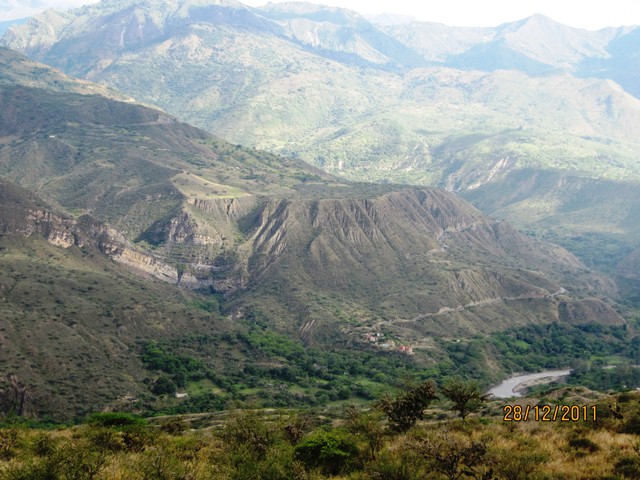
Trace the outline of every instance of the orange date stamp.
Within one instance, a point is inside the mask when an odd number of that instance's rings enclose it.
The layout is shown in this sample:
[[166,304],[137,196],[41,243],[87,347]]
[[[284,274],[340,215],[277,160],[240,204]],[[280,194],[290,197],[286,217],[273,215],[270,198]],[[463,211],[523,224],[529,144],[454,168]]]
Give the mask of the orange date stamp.
[[503,421],[508,422],[525,422],[530,420],[538,422],[579,422],[596,421],[597,417],[597,410],[596,405],[537,405],[533,406],[527,405],[505,405],[503,408]]

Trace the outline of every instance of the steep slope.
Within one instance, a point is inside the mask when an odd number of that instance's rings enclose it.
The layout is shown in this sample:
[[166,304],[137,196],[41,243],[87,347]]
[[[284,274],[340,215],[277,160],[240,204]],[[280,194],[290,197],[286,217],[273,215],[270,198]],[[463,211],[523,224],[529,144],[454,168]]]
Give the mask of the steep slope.
[[[90,218],[73,219],[52,210],[44,202],[12,184],[0,180],[0,361],[3,373],[14,373],[28,389],[28,412],[59,420],[81,419],[88,413],[122,401],[122,397],[142,394],[149,388],[143,383],[149,376],[138,356],[138,342],[173,338],[183,335],[185,331],[211,332],[235,330],[232,324],[216,315],[193,306],[197,299],[188,292],[169,285],[133,275],[109,259],[105,252],[116,258],[125,250],[109,229]],[[140,259],[149,257],[138,253]]]
[[465,193],[466,197],[484,211],[489,212],[494,216],[505,219],[514,225],[537,236],[561,245],[575,253],[589,265],[616,275],[619,263],[640,241],[640,201],[636,194],[638,186],[636,182],[622,182],[578,176],[551,171],[524,169],[509,174],[500,181],[485,185]]
[[[317,51],[339,60],[356,63],[356,59],[375,65],[382,65],[388,68],[413,67],[425,65],[425,61],[415,52],[374,26],[362,16],[353,11],[300,2],[270,4],[260,7],[259,12],[282,26],[285,35],[313,48]],[[339,55],[345,53],[350,55]]]
[[[632,94],[636,84],[637,28],[629,27],[592,32],[566,27],[540,15],[490,29],[456,29],[434,24],[412,24],[378,30],[351,11],[294,3],[254,9],[232,2],[134,2],[123,0],[102,3],[62,14],[51,11],[7,32],[2,42],[61,68],[66,72],[102,82],[235,143],[252,146],[302,160],[352,180],[433,185],[462,194],[489,213],[517,222],[518,226],[568,246],[591,266],[613,269],[619,257],[640,243],[637,228],[629,224],[614,226],[622,231],[611,236],[609,212],[629,203],[618,194],[638,182],[640,103]],[[532,191],[511,207],[507,198],[497,198],[502,191],[527,190],[533,175],[575,178],[581,183],[597,179],[618,182],[620,187],[595,192],[604,203],[567,221],[567,210],[557,207],[578,198],[555,182],[554,191]],[[414,68],[399,74],[395,69],[416,65],[408,51],[437,64],[489,70],[484,72],[438,67]],[[136,232],[152,242],[173,236],[159,224]],[[544,203],[549,220],[541,222],[541,197],[561,199]],[[218,234],[207,228],[190,238],[214,238]],[[172,203],[152,216],[156,221],[177,204]],[[178,177],[186,190],[195,186],[187,177]],[[620,245],[615,255],[606,252],[611,241]],[[182,263],[180,248],[171,248],[177,263]],[[200,245],[201,256],[216,256]],[[214,175],[205,180],[225,185]],[[624,89],[608,78],[619,79]]]
[[[353,12],[304,4],[277,4],[257,10],[237,4],[208,6],[211,16],[197,14],[204,7],[182,1],[159,5],[151,1],[139,3],[112,2],[58,15],[52,12],[6,34],[3,42],[73,74],[104,82],[234,142],[294,156],[353,179],[407,181],[464,189],[467,183],[456,178],[478,171],[468,185],[486,182],[495,162],[507,156],[526,156],[525,164],[599,177],[603,172],[594,158],[609,157],[605,168],[623,164],[616,177],[631,174],[638,148],[635,133],[640,122],[639,102],[610,81],[579,80],[564,73],[536,78],[513,72],[483,74],[438,68],[415,69],[403,76],[377,69],[357,70],[342,53],[370,59],[370,64],[392,61],[402,65],[407,52],[392,46],[383,34]],[[429,24],[417,33],[434,37],[422,46],[433,51],[432,59],[467,54],[472,48],[506,48],[514,54],[547,70],[568,69],[591,58],[607,58],[607,43],[623,31],[582,32],[537,16],[494,29],[453,29]],[[508,130],[524,129],[526,133],[515,140]],[[480,149],[473,139],[479,133],[486,141]],[[350,42],[355,40],[364,50],[358,54]],[[486,147],[503,154],[493,157]],[[478,62],[492,63],[480,54]],[[438,54],[446,46],[452,50]]]
[[[479,172],[469,185],[486,182],[496,160],[526,154],[527,166],[551,167],[589,176],[603,175],[593,158],[610,157],[605,168],[622,163],[622,177],[632,171],[638,147],[635,135],[640,119],[639,102],[609,81],[579,80],[564,73],[536,78],[513,72],[483,74],[438,68],[416,69],[402,76],[376,68],[353,67],[354,57],[370,65],[419,65],[405,61],[409,53],[352,11],[289,2],[253,10],[240,4],[206,4],[210,15],[200,15],[204,6],[183,1],[159,4],[149,1],[140,3],[109,2],[62,14],[51,12],[7,33],[2,42],[63,69],[67,73],[103,82],[232,141],[294,156],[353,179],[407,181],[464,189],[467,184],[456,179],[468,171]],[[505,49],[527,62],[556,71],[584,63],[587,58],[607,58],[607,42],[622,35],[623,30],[594,32],[573,30],[539,15],[494,29],[453,29],[431,24],[416,32],[428,39],[407,47],[432,49],[431,59],[469,54],[470,49]],[[527,135],[517,135],[517,147],[509,130],[524,129]],[[474,135],[479,134],[488,141],[478,150]],[[489,146],[504,153],[498,158],[485,150]],[[477,61],[487,66],[491,62],[480,54]],[[494,68],[517,68],[506,64]],[[402,30],[409,36],[413,27]]]
[[22,25],[28,21],[28,18],[20,18],[22,19],[18,19],[5,21],[0,22],[0,36],[4,35],[8,29],[14,26]]
[[[271,318],[282,318],[282,328],[292,331],[315,319],[314,304],[308,296],[316,290],[339,295],[333,306],[353,305],[364,317],[385,321],[400,315],[409,317],[472,305],[501,304],[505,298],[539,297],[545,305],[542,316],[514,313],[529,308],[524,304],[495,314],[489,306],[483,325],[466,318],[459,332],[488,331],[516,321],[550,321],[556,318],[557,299],[552,294],[565,289],[579,296],[613,293],[611,284],[588,273],[569,253],[534,243],[507,227],[483,218],[479,212],[447,192],[343,183],[301,162],[234,147],[155,110],[94,95],[80,95],[32,88],[19,85],[1,87],[1,129],[0,171],[4,177],[34,191],[73,216],[90,215],[120,232],[131,247],[149,251],[173,272],[170,281],[224,293],[240,312],[247,301],[263,303]],[[262,301],[262,294],[282,284],[301,293],[292,295],[297,305]],[[324,312],[329,330],[342,314]],[[433,333],[444,333],[441,327],[424,327]],[[437,286],[424,288],[420,278]]]
[[586,58],[603,58],[607,56],[605,48],[608,42],[619,34],[622,29],[606,29],[595,32],[569,27],[556,22],[549,18],[541,15],[535,15],[521,21],[504,24],[496,28],[493,37],[487,42],[477,45],[460,55],[448,58],[448,65],[482,70],[515,69],[535,74],[555,69],[571,69]]
[[[259,213],[247,232],[253,250],[247,265],[252,279],[247,296],[260,311],[290,312],[296,314],[300,333],[306,340],[332,338],[337,327],[345,339],[356,333],[381,330],[399,340],[419,342],[426,336],[446,336],[485,333],[517,325],[558,320],[559,305],[574,302],[564,295],[566,286],[572,289],[571,295],[611,294],[612,283],[588,273],[576,258],[559,248],[538,243],[518,233],[505,224],[489,220],[463,201],[443,191],[424,189],[405,189],[362,199],[326,197],[318,200],[296,202],[270,201]],[[605,306],[606,317],[615,322],[619,321],[617,314]],[[573,319],[578,322],[586,321],[585,317]]]
[[640,99],[640,82],[638,82],[638,74],[640,73],[638,65],[638,60],[640,53],[639,41],[640,37],[640,28],[635,28],[625,29],[606,46],[607,54],[604,58],[586,58],[578,67],[578,73],[583,76],[591,76],[601,78],[612,78],[628,91]]

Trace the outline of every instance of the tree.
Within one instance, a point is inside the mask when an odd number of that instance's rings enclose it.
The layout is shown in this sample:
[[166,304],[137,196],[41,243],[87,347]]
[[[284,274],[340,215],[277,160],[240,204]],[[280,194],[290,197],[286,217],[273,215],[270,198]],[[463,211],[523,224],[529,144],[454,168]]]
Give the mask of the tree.
[[362,412],[352,405],[347,408],[347,428],[351,433],[365,437],[369,450],[369,455],[371,459],[375,459],[378,451],[380,451],[383,445],[384,430],[380,423],[379,412],[375,414]]
[[437,391],[434,383],[430,381],[421,384],[401,394],[394,399],[387,395],[377,402],[376,407],[387,415],[390,424],[392,429],[399,432],[404,432],[408,430],[419,420],[424,419],[424,411],[432,401],[437,398]]
[[176,390],[176,385],[174,381],[170,378],[166,376],[160,376],[154,383],[152,388],[152,392],[156,395],[173,394]]
[[432,468],[443,475],[449,480],[458,480],[463,477],[484,478],[493,478],[493,471],[486,464],[486,458],[487,448],[485,442],[474,441],[461,434],[444,430],[432,435],[418,442],[414,447],[418,453],[426,459],[431,460]]
[[19,380],[15,375],[7,374],[0,382],[0,415],[5,416],[23,416],[25,413],[27,404],[29,400],[29,394],[28,390]]
[[442,388],[442,392],[447,398],[453,402],[453,410],[458,412],[463,421],[469,413],[476,410],[487,400],[487,396],[483,394],[476,382],[467,383],[457,379],[449,382]]
[[295,457],[299,460],[308,468],[320,468],[325,474],[336,475],[346,470],[359,453],[355,439],[350,436],[345,432],[338,430],[322,431],[314,432],[303,440],[300,444],[295,447]]

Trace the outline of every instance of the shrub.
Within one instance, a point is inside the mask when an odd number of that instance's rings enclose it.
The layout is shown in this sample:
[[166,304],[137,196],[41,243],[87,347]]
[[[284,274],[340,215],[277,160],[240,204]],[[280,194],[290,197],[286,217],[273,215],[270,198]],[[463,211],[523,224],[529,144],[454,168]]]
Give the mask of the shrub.
[[595,452],[599,450],[599,446],[589,439],[584,437],[576,437],[569,439],[568,444],[571,448],[578,450],[587,450],[590,452]]
[[146,420],[128,413],[110,412],[106,412],[102,413],[97,413],[89,417],[88,423],[95,426],[115,428],[123,429],[127,427],[146,425]]
[[314,433],[301,442],[295,449],[295,456],[299,460],[308,468],[320,468],[324,473],[334,475],[343,472],[355,459],[359,453],[358,448],[353,438],[344,432],[335,430],[328,432],[322,431]]
[[10,458],[13,453],[13,449],[18,442],[19,438],[19,434],[17,428],[13,427],[8,428],[4,428],[0,429],[0,458]]
[[412,389],[405,392],[393,399],[388,396],[383,397],[376,405],[378,409],[385,413],[389,420],[392,429],[399,432],[404,432],[408,430],[419,420],[424,419],[424,411],[433,399],[437,399],[436,388],[433,382],[425,382]]
[[175,382],[170,378],[166,376],[160,376],[154,383],[151,390],[155,395],[159,395],[172,394],[176,392],[177,386]]
[[137,478],[141,480],[187,480],[194,477],[193,473],[190,468],[169,452],[163,448],[155,448],[149,450],[143,454],[140,460],[134,467],[135,476],[131,478]]
[[245,447],[254,455],[259,459],[264,457],[269,447],[275,443],[276,437],[275,430],[254,412],[242,412],[234,417],[226,424],[222,434],[224,439],[233,447]]
[[55,450],[56,443],[48,434],[44,433],[40,433],[36,435],[33,441],[32,446],[34,453],[38,456],[48,456],[52,454]]
[[640,458],[636,457],[627,456],[622,458],[615,464],[614,468],[614,472],[627,478],[631,479],[636,480],[640,479]]
[[448,383],[442,388],[442,392],[447,398],[453,402],[453,410],[458,412],[463,421],[469,413],[479,409],[482,404],[487,401],[487,396],[483,394],[478,384],[474,382],[466,383],[460,380],[453,380]]
[[377,415],[370,413],[359,412],[355,407],[351,406],[346,411],[348,417],[346,426],[350,432],[364,438],[367,442],[370,458],[375,459],[377,452],[383,447],[384,430]]
[[640,411],[636,410],[628,414],[621,428],[622,433],[626,433],[631,434],[640,435]]
[[474,469],[487,463],[485,459],[488,450],[484,442],[474,441],[464,435],[447,431],[443,431],[432,435],[417,442],[414,448],[420,455],[431,462],[432,468],[450,480],[456,480],[467,474],[475,474]]
[[420,474],[420,466],[417,458],[411,457],[408,451],[404,450],[398,453],[385,452],[379,455],[374,461],[367,464],[366,471],[368,477],[374,480],[416,480],[423,477]]

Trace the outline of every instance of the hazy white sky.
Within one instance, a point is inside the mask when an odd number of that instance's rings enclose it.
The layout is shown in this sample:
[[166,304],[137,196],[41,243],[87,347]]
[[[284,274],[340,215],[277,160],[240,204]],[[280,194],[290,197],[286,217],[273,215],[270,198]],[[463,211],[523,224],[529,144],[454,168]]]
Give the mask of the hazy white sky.
[[[595,30],[607,26],[640,25],[640,0],[482,0],[429,0],[324,0],[313,2],[347,8],[363,13],[397,13],[414,16],[420,20],[440,22],[450,25],[467,26],[495,26],[501,23],[522,19],[536,13],[541,13],[567,25]],[[94,0],[0,0],[0,21],[33,15],[47,8],[68,8],[94,2]],[[245,0],[246,4],[256,6],[264,4],[266,0]]]

